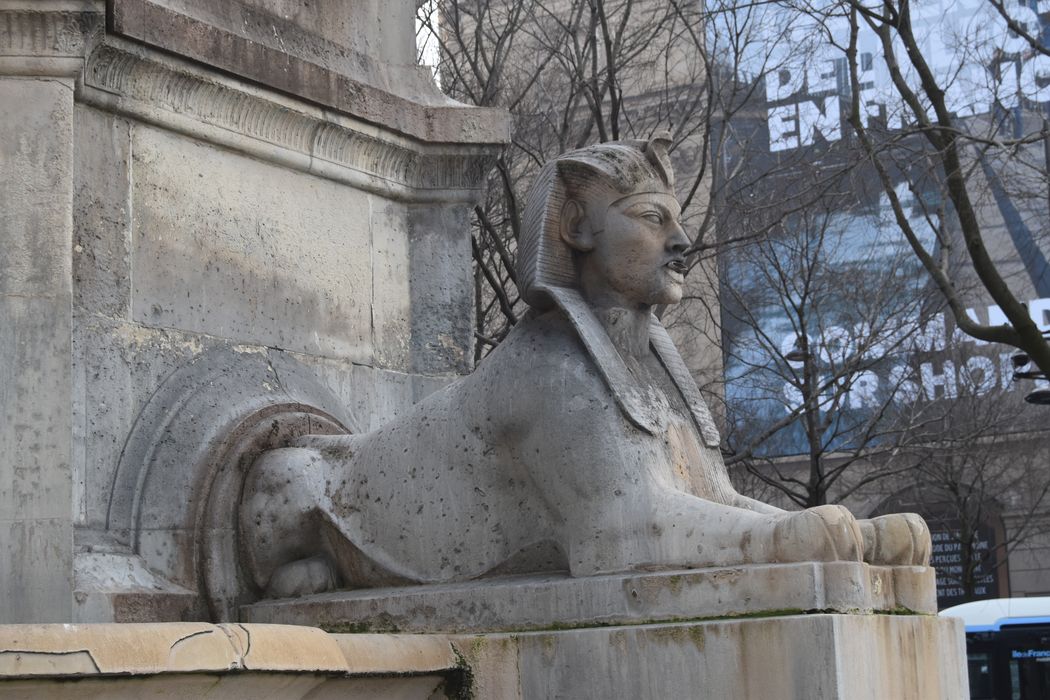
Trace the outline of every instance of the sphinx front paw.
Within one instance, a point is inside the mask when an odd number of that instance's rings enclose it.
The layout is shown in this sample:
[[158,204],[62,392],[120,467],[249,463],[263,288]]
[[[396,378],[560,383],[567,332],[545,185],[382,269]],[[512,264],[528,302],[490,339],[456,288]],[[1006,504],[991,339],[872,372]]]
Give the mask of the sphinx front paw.
[[282,598],[297,597],[330,591],[336,589],[336,577],[328,560],[323,555],[284,563],[271,576],[264,594],[264,598]]
[[918,515],[911,513],[899,513],[858,521],[864,540],[864,561],[876,565],[928,566],[932,547],[929,530],[924,520]]
[[861,531],[856,520],[848,510],[841,506],[825,505],[800,511],[784,513],[776,518],[773,533],[773,561],[782,563],[812,561],[861,561],[864,550],[864,542]]

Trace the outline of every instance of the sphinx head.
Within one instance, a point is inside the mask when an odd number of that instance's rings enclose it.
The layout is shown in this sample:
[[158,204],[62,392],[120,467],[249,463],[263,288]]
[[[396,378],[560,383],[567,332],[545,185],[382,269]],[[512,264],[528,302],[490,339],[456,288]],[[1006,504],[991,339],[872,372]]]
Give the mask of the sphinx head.
[[556,289],[578,290],[591,304],[642,307],[680,302],[685,268],[684,254],[688,243],[679,223],[680,208],[673,193],[673,177],[667,152],[669,139],[658,137],[648,141],[626,141],[601,144],[563,154],[544,166],[532,187],[526,208],[518,261],[519,285],[526,302],[539,310],[552,306]]

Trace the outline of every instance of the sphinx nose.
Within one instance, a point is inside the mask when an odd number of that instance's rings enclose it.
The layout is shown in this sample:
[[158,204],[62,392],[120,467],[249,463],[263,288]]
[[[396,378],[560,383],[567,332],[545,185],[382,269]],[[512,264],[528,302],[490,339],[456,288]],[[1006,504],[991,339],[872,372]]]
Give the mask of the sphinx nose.
[[668,250],[683,256],[690,246],[690,242],[683,229],[679,223],[675,222],[668,236],[666,245]]

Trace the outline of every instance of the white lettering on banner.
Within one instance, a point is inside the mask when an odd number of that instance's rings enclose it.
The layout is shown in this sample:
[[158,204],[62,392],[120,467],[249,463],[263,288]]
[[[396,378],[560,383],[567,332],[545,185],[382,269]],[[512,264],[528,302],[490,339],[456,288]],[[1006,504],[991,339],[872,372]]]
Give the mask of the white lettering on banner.
[[1050,330],[1050,298],[1032,299],[1028,304],[1028,313],[1041,332]]
[[[1006,53],[1017,53],[1027,50],[1029,46],[1027,40],[1021,35],[1010,30],[1004,18],[998,12],[990,13],[995,23],[995,32],[1005,40],[1001,44],[1001,49]],[[1039,36],[1041,30],[1038,15],[1025,5],[1018,3],[1007,3],[1008,12],[1011,18],[1028,33],[1033,36]]]
[[[1004,312],[996,305],[990,305],[987,307],[988,321],[988,325],[1007,325],[1009,322]],[[1032,308],[1032,302],[1029,302],[1028,308]],[[1038,302],[1042,300],[1034,300]]]
[[786,65],[777,70],[770,73],[765,77],[767,101],[774,102],[789,98],[803,89],[804,72],[801,64],[792,66]]
[[936,352],[943,351],[946,346],[946,331],[943,314],[937,314],[918,331],[912,338],[912,345],[915,350],[921,352]]
[[[959,349],[969,343],[977,347],[989,345],[953,329],[949,336],[944,314],[935,314],[916,332],[918,321],[901,323],[898,337],[871,338],[864,323],[852,329],[841,326],[829,326],[821,338],[808,337],[807,345],[819,366],[843,365],[857,352],[857,342],[862,339],[869,344],[864,358],[872,360],[885,356],[884,347],[894,347],[902,335],[910,339],[888,358],[895,364],[877,373],[866,369],[842,380],[850,385],[844,392],[826,392],[818,400],[822,408],[832,404],[832,393],[840,393],[842,406],[857,409],[879,406],[878,393],[882,389],[893,393],[894,402],[911,403],[921,397],[931,400],[956,397],[967,392],[981,397],[997,388],[1011,392],[1019,386],[1013,380],[1012,350],[994,355],[974,354],[964,360],[935,357],[947,349],[950,336],[952,348]],[[1028,300],[1026,305],[1030,316],[1042,331],[1050,328],[1050,297]],[[785,411],[790,412],[802,405],[802,393],[794,384],[784,383]],[[1008,323],[998,305],[985,306],[988,326]],[[779,348],[782,358],[798,345],[798,337],[792,333],[781,337]],[[920,362],[916,372],[908,362],[912,353],[934,354],[935,361]],[[966,309],[967,316],[976,323],[982,322],[977,309]],[[786,361],[797,370],[803,366],[802,361]],[[821,376],[818,381],[823,384],[829,378]]]
[[[977,0],[932,0],[912,8],[912,22],[924,57],[944,89],[946,107],[961,118],[987,114],[996,106],[1012,110],[1023,101],[1050,104],[1050,57],[1030,50],[1026,39],[1010,30],[1003,18],[985,3]],[[764,77],[771,151],[784,151],[813,144],[816,133],[831,142],[842,139],[839,99],[849,99],[849,85],[840,85],[835,71],[845,67],[846,23],[831,20],[822,27],[794,26],[788,31],[770,29],[765,51],[756,52],[754,73],[761,73],[770,62],[778,65]],[[895,88],[879,42],[870,28],[860,25],[860,118],[865,127],[872,116],[881,116],[894,130],[910,125],[914,119]],[[1038,38],[1044,30],[1038,12],[1019,2],[1007,4],[1010,17]],[[910,67],[899,39],[894,44],[895,60],[912,89],[920,89],[918,73]],[[1039,0],[1039,14],[1050,14],[1050,1]],[[745,60],[742,69],[752,68]]]
[[989,358],[982,355],[976,355],[967,359],[964,367],[965,371],[960,374],[960,384],[964,390],[979,396],[985,395],[997,387],[998,383],[998,376],[993,361]]
[[[966,342],[972,342],[979,346],[988,345],[987,341],[974,338],[963,333],[957,326],[952,335],[952,342],[955,344]],[[976,310],[968,308],[965,313],[971,321],[976,324],[981,324],[977,315]]]
[[879,118],[881,113],[880,104],[877,100],[878,91],[874,89],[861,90],[859,99],[860,105],[860,114],[862,126],[866,128],[869,124],[869,119],[873,116]]
[[855,347],[854,338],[859,336],[840,326],[830,326],[824,331],[822,343],[817,344],[818,354],[821,360],[828,363],[839,362],[844,360],[855,353]]
[[911,380],[912,372],[910,368],[906,365],[899,365],[890,369],[889,376],[889,380],[892,387],[897,387],[893,397],[902,403],[909,404],[914,402],[919,398],[921,390],[917,384]]
[[837,96],[831,96],[824,98],[822,108],[810,101],[805,101],[798,104],[798,121],[801,145],[810,145],[816,142],[816,137],[818,133],[827,141],[838,141],[841,137],[841,132],[839,100]]
[[997,103],[1004,109],[1013,109],[1019,106],[1021,85],[1019,81],[1019,68],[1015,62],[1009,61],[1003,61],[998,64],[997,74],[999,78],[998,84],[986,87],[984,94],[989,98],[984,104],[989,105]]
[[[988,78],[988,72],[982,67],[971,64],[967,64],[961,68],[954,81],[945,87],[945,105],[949,112],[955,113],[959,117],[970,117],[985,113],[989,106],[996,102],[995,90],[991,89]],[[1012,63],[1003,64],[1003,67],[1010,72],[1012,82],[1016,87],[1015,69]]]
[[835,59],[841,57],[841,52],[830,46],[826,45],[818,49],[816,56],[809,61],[805,69],[806,85],[809,93],[813,95],[837,89]]
[[979,528],[977,532],[970,533],[965,544],[959,530],[953,528],[949,530],[931,531],[932,544],[930,562],[936,569],[937,596],[941,600],[964,595],[965,591],[959,584],[968,577],[974,595],[989,595],[996,584],[995,561],[989,556],[996,545],[993,532],[983,532],[984,528]]
[[927,399],[932,400],[939,398],[936,390],[938,386],[943,388],[941,398],[949,399],[956,397],[956,380],[954,363],[948,360],[944,360],[941,374],[936,374],[932,363],[921,363],[920,368],[921,381],[925,391]]
[[876,396],[879,385],[879,377],[873,372],[869,371],[865,371],[858,374],[853,383],[848,394],[848,404],[850,408],[859,409],[878,406],[878,401]]
[[783,388],[784,405],[786,413],[790,413],[801,407],[803,403],[803,396],[801,390],[795,385],[791,383],[784,383]]
[[797,107],[792,104],[785,106],[770,108],[768,116],[769,142],[770,151],[776,152],[798,148],[799,144]]
[[1050,57],[1042,54],[1037,54],[1021,64],[1021,68],[1019,80],[1024,89],[1025,97],[1033,101],[1042,103],[1050,101],[1050,85],[1040,85],[1039,83],[1047,80],[1050,76]]
[[[785,383],[783,387],[783,394],[786,408],[789,413],[803,406],[804,400],[803,394],[799,387],[792,383]],[[817,396],[817,407],[821,410],[826,410],[832,405],[832,397],[827,391]],[[816,377],[817,384],[821,386],[827,381],[827,377]]]

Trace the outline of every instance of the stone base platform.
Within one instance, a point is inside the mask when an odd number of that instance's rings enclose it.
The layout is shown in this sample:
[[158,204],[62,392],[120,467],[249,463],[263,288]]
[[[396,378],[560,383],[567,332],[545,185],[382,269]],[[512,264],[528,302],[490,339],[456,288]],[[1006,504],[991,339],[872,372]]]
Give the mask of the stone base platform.
[[452,642],[472,671],[472,697],[503,700],[590,699],[627,698],[649,699],[792,700],[964,700],[969,697],[962,621],[928,615],[812,615],[582,629],[516,634],[496,634],[452,637]]
[[667,572],[648,572],[577,578],[561,574],[499,578],[467,583],[344,591],[292,599],[263,601],[241,608],[241,619],[246,622],[315,625],[337,632],[412,632],[471,633],[540,630],[814,612],[864,613],[889,612],[936,613],[934,570],[928,567],[878,567],[852,562],[769,565]]
[[814,614],[773,617],[470,635],[328,634],[316,628],[274,625],[188,623],[0,626],[0,697],[39,700],[50,698],[237,698],[415,700],[468,697],[489,700],[607,699],[836,700],[964,700],[968,697],[962,621],[928,615]]

